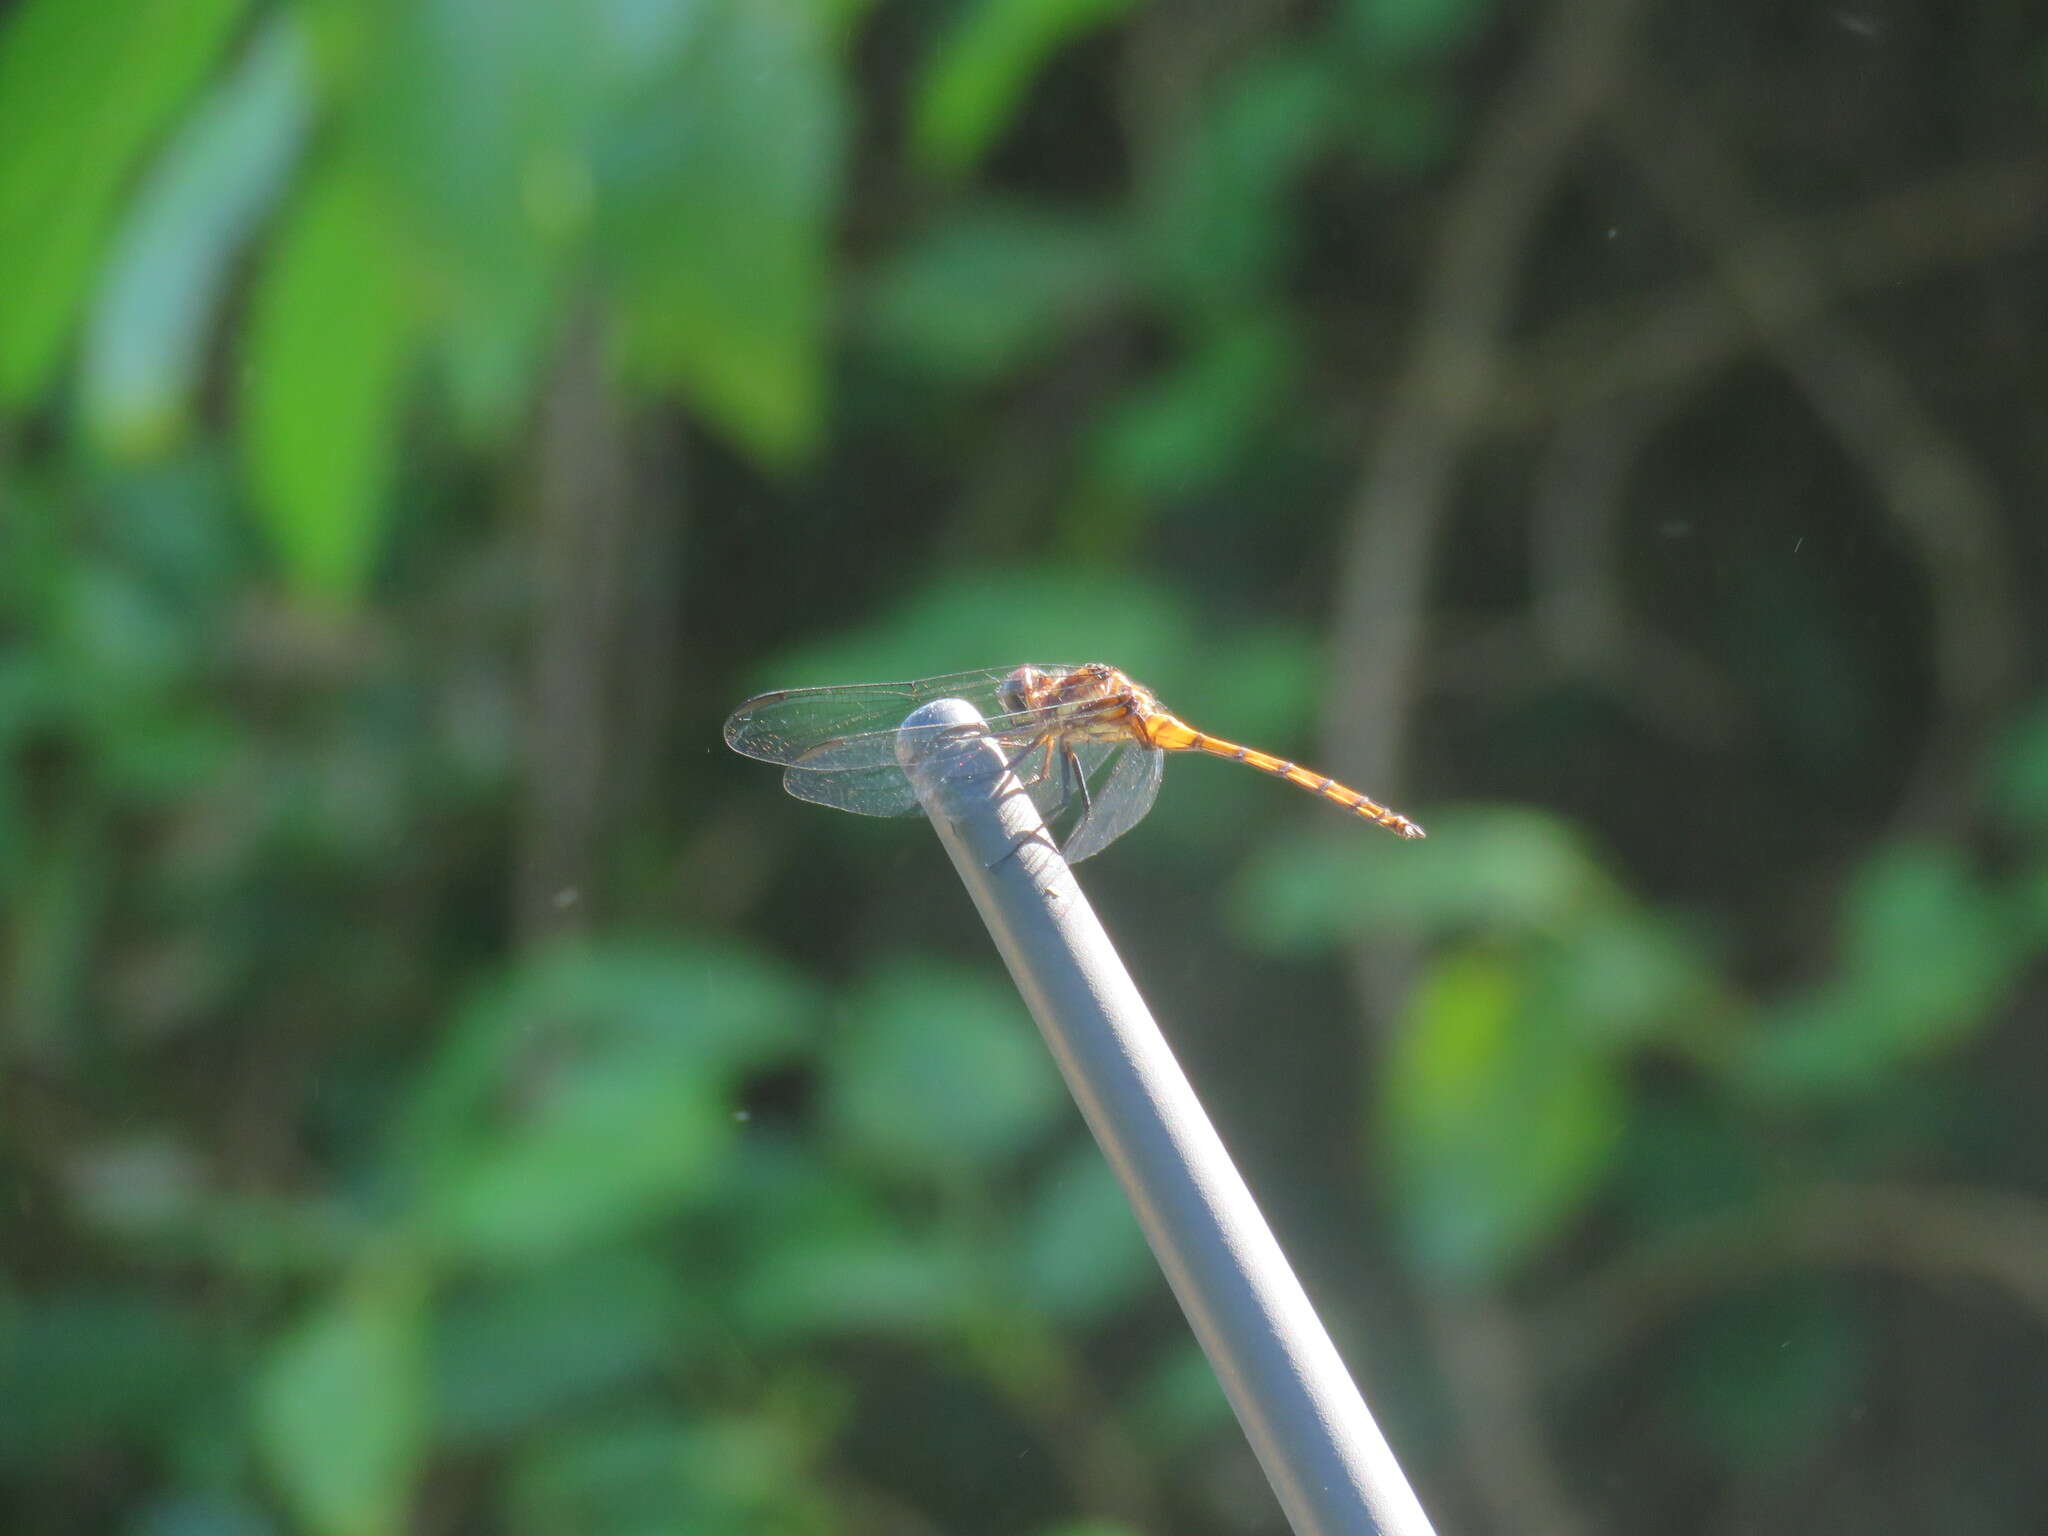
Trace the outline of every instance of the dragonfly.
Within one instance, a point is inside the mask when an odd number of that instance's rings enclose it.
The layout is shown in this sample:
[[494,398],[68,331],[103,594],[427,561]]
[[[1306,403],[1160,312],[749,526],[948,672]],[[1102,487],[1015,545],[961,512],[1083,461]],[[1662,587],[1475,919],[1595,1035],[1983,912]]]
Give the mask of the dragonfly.
[[[954,673],[914,681],[790,689],[762,694],[743,703],[725,723],[724,739],[736,752],[785,766],[784,788],[796,798],[859,814],[884,817],[912,814],[921,808],[914,788],[899,764],[900,722],[915,708],[938,699],[964,699],[983,714],[987,733],[1034,801],[1070,863],[1091,857],[1134,827],[1153,807],[1168,752],[1198,752],[1240,762],[1288,781],[1405,839],[1425,836],[1417,823],[1354,789],[1285,759],[1196,730],[1161,705],[1153,693],[1110,665],[1031,664]],[[957,732],[960,727],[941,723],[907,728],[912,732]]]

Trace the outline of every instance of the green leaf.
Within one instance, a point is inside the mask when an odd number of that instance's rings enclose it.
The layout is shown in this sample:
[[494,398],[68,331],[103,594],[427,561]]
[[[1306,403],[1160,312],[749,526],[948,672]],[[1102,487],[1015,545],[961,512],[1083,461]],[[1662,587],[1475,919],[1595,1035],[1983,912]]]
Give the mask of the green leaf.
[[980,1273],[985,1260],[952,1227],[940,1231],[886,1202],[873,1180],[855,1176],[841,1162],[820,1158],[815,1149],[763,1139],[749,1142],[739,1153],[706,1222],[737,1240],[717,1266],[718,1306],[750,1340],[768,1343],[819,1336],[888,1335],[917,1339],[949,1332],[971,1308],[986,1304]]
[[595,216],[597,147],[611,76],[606,55],[608,27],[589,5],[544,3],[477,5],[468,0],[405,0],[375,8],[382,27],[374,43],[380,63],[361,95],[353,126],[418,243],[458,427],[473,442],[497,443],[518,426],[559,315],[561,280]]
[[256,1437],[286,1502],[306,1528],[322,1536],[372,1536],[404,1530],[412,1489],[426,1452],[428,1394],[424,1344],[425,1288],[419,1276],[403,1265],[363,1266],[331,1297],[276,1344],[256,1383]]
[[1646,911],[1619,907],[1589,913],[1535,954],[1533,1003],[1559,1027],[1578,1031],[1583,1039],[1620,1045],[1652,1039],[1716,1007],[1719,985],[1707,957],[1673,924]]
[[612,260],[615,351],[633,379],[684,392],[711,421],[769,464],[789,463],[812,449],[822,429],[822,375],[831,225],[848,116],[829,17],[799,0],[708,0],[684,13],[689,21],[649,41],[649,64],[616,114],[600,166],[602,244]]
[[871,1214],[861,1225],[842,1219],[829,1228],[808,1234],[784,1230],[766,1254],[746,1270],[746,1283],[736,1305],[750,1335],[770,1343],[819,1336],[927,1338],[952,1331],[982,1298],[976,1256],[957,1243],[895,1228]]
[[1171,1450],[1185,1450],[1224,1430],[1233,1421],[1230,1406],[1208,1357],[1193,1340],[1184,1338],[1168,1343],[1165,1352],[1127,1397],[1123,1411],[1145,1443]]
[[417,1186],[414,1218],[423,1237],[469,1259],[501,1263],[533,1262],[616,1238],[673,1210],[682,1199],[706,1189],[735,1131],[730,1101],[738,1076],[786,1051],[805,994],[776,971],[740,955],[706,949],[644,950],[622,946],[542,957],[475,1004],[436,1059],[414,1099],[394,1155],[394,1167]]
[[1614,899],[1613,888],[1574,829],[1555,817],[1517,807],[1464,807],[1428,817],[1429,839],[1422,846],[1382,837],[1343,839],[1325,837],[1276,845],[1250,867],[1234,898],[1241,929],[1252,942],[1283,953],[1312,953],[1380,930],[1431,937],[1479,929],[1531,933],[1558,932]]
[[1078,1141],[1068,1154],[1044,1173],[1018,1233],[1021,1250],[1016,1272],[1025,1294],[1048,1316],[1083,1322],[1099,1321],[1156,1277],[1149,1250],[1117,1180],[1092,1141]]
[[1438,961],[1414,995],[1379,1085],[1383,1148],[1410,1257],[1423,1274],[1458,1285],[1495,1280],[1577,1212],[1605,1172],[1624,1125],[1625,1099],[1609,1054],[1528,1017],[1525,979],[1517,965],[1486,950],[1453,951]]
[[1982,887],[1955,850],[1901,845],[1881,850],[1860,870],[1849,894],[1842,973],[1838,979],[1776,1009],[1741,1066],[1742,1079],[1758,1091],[1775,1095],[1868,1093],[1882,1086],[1887,1075],[1972,1036],[1987,1025],[2023,954],[2006,905]]
[[128,458],[156,455],[180,438],[187,427],[217,312],[234,274],[234,262],[259,219],[270,209],[298,155],[309,113],[306,44],[293,12],[276,15],[251,45],[242,61],[177,134],[132,202],[114,245],[99,298],[90,317],[80,377],[80,403],[87,430],[105,451]]
[[26,1476],[93,1447],[147,1444],[158,1438],[208,1383],[208,1340],[189,1315],[159,1297],[77,1288],[31,1305],[0,1292],[0,1377],[8,1386],[0,1396],[0,1468]]
[[928,962],[884,965],[862,983],[852,1001],[848,1024],[828,1048],[828,1110],[835,1132],[858,1155],[922,1183],[952,1178],[1003,1162],[1048,1129],[1065,1101],[1039,1035],[1009,988],[983,972]]
[[1013,202],[983,202],[961,209],[896,255],[874,280],[863,314],[863,328],[871,343],[917,368],[953,383],[987,383],[1029,362],[1058,345],[1075,326],[1111,303],[1123,286],[1121,241],[1099,221],[1059,210]]
[[1254,315],[1213,328],[1176,366],[1117,403],[1090,448],[1095,471],[1120,492],[1165,498],[1189,495],[1212,486],[1236,465],[1283,400],[1294,373],[1296,349],[1291,335],[1272,317]]
[[139,1511],[132,1523],[123,1527],[124,1536],[278,1536],[278,1526],[253,1499],[242,1499],[224,1491],[215,1493],[170,1492]]
[[624,1533],[628,1536],[686,1532],[708,1536],[757,1532],[769,1536],[822,1536],[847,1525],[808,1466],[809,1446],[799,1415],[787,1410],[748,1418],[716,1418],[700,1412],[687,1419],[643,1414],[557,1433],[518,1460],[507,1497],[509,1530],[531,1536],[560,1532]]
[[1917,1051],[1950,1042],[1985,1025],[1993,1002],[2009,980],[2015,957],[1999,904],[1979,882],[1956,849],[1906,846],[1883,850],[1860,872],[1851,893],[1845,962],[1853,984],[1879,1007],[1877,1018],[1897,1050]]
[[122,191],[138,162],[215,61],[244,10],[242,0],[131,0],[124,4],[80,4],[73,0],[24,0],[0,24],[0,404],[24,405],[43,389],[69,335]]
[[1345,105],[1345,118],[1359,147],[1373,167],[1418,178],[1442,166],[1458,150],[1465,110],[1455,88],[1419,70],[1401,70],[1376,78]]
[[1709,1447],[1742,1476],[1767,1476],[1795,1466],[1847,1426],[1859,1389],[1871,1366],[1869,1328],[1816,1281],[1780,1283],[1763,1294],[1724,1302],[1688,1328],[1676,1381],[1679,1415]]
[[1993,751],[1989,787],[1990,803],[2008,825],[2037,835],[2048,828],[2048,707],[2035,707],[2007,728]]
[[1616,1155],[1613,1203],[1634,1231],[1645,1236],[1676,1232],[1758,1201],[1771,1185],[1770,1161],[1743,1116],[1741,1102],[1705,1081],[1694,1080],[1642,1089],[1623,1144]]
[[681,1277],[668,1262],[637,1252],[607,1251],[588,1255],[451,1298],[436,1318],[433,1350],[442,1432],[470,1441],[499,1437],[540,1424],[626,1382],[647,1375],[674,1352],[678,1319],[686,1312]]
[[1278,281],[1291,244],[1293,221],[1285,204],[1295,177],[1322,144],[1343,91],[1325,51],[1303,49],[1269,54],[1229,71],[1196,126],[1179,142],[1176,157],[1148,194],[1144,231],[1147,251],[1162,286],[1195,316],[1232,315],[1253,308]]
[[332,159],[318,174],[267,265],[255,297],[242,391],[249,472],[260,518],[290,581],[302,596],[346,604],[362,590],[379,552],[403,393],[417,332],[404,255],[384,207],[359,165]]
[[1351,31],[1387,64],[1405,64],[1439,54],[1471,37],[1492,8],[1489,0],[1348,0],[1344,17]]
[[951,174],[965,171],[979,160],[1009,120],[1035,73],[1061,46],[1111,22],[1132,8],[1133,0],[974,0],[959,10],[925,66],[911,103],[911,141],[914,154],[928,167]]

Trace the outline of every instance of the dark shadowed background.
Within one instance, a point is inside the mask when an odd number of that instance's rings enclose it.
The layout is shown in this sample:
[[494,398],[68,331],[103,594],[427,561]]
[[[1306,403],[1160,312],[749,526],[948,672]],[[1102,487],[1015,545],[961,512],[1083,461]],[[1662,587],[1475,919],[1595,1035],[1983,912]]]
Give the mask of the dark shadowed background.
[[2021,1533],[2048,1529],[2047,697],[2042,691],[2048,192],[2048,15],[2020,1],[1238,0],[22,0],[0,8],[0,1527],[26,1533],[1181,1536],[1281,1531],[1261,1476],[929,830],[803,805],[719,742],[723,715],[756,690],[1097,658],[1125,667],[1198,727],[1305,760],[1415,815],[1432,837],[1405,844],[1242,768],[1176,760],[1154,815],[1081,873],[1444,1534]]

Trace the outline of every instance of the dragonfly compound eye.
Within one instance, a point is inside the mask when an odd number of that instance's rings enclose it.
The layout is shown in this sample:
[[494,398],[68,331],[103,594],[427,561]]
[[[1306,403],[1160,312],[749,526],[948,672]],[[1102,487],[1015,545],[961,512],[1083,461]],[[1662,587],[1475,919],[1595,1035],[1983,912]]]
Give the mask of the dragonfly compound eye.
[[1001,682],[999,689],[999,702],[1004,712],[1013,713],[1032,707],[1032,700],[1042,689],[1046,681],[1046,675],[1036,667],[1027,665],[1016,668]]

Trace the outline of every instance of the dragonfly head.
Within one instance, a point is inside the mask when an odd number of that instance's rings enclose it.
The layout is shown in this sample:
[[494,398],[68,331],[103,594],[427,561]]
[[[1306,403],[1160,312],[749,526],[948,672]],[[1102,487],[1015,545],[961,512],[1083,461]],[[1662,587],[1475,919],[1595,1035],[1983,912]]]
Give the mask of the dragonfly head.
[[1034,666],[1026,665],[1016,668],[1004,678],[998,689],[999,702],[1006,713],[1013,713],[1036,707],[1052,679],[1049,674]]

